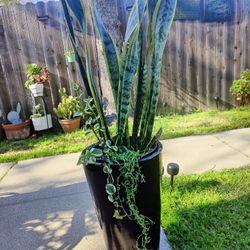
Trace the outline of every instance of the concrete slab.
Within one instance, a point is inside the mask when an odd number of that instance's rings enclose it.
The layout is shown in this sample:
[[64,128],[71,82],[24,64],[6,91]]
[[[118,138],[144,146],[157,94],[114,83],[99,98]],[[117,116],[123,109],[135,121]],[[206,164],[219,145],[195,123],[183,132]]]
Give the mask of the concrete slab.
[[[100,228],[95,214],[95,210],[90,195],[87,183],[82,168],[75,165],[80,154],[70,154],[66,155],[23,161],[16,165],[2,180],[0,184],[0,250],[23,250],[72,249],[81,250],[85,249],[94,250],[105,250],[104,242]],[[225,168],[237,167],[250,164],[249,149],[250,151],[250,129],[243,129],[202,136],[194,136],[163,141],[164,150],[163,153],[163,161],[165,165],[170,162],[176,162],[180,164],[182,174],[203,172],[212,169],[217,170]],[[161,244],[159,250],[167,250],[171,249],[167,241],[163,231],[161,233]],[[9,168],[12,164],[5,164],[5,169]]]
[[76,161],[78,154],[67,155],[47,158],[24,161],[17,165],[2,181],[0,185],[0,250],[31,250],[36,249],[40,250],[55,249],[84,249],[103,250],[104,243],[91,198],[85,177],[82,168],[76,166]]
[[13,167],[14,163],[2,163],[4,164],[0,164],[0,180],[6,175],[9,170]]
[[245,128],[243,129],[233,130],[215,134],[214,136],[219,140],[230,147],[236,151],[241,153],[247,157],[250,158],[250,128]]
[[[198,136],[192,136],[168,140],[163,141],[163,159],[164,167],[166,167],[168,163],[173,162],[180,164],[180,174],[201,173],[210,170],[220,170],[226,168],[236,168],[250,164],[249,150],[250,146],[250,139],[248,136],[250,133],[250,129],[246,129],[242,131],[234,130],[230,132],[225,132],[208,135]],[[223,142],[227,140],[227,143]]]

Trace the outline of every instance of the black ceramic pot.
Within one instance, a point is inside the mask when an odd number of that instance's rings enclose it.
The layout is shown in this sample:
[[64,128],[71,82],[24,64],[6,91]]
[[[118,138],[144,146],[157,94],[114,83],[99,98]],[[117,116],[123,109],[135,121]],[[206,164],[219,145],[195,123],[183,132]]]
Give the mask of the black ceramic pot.
[[[131,250],[136,249],[136,242],[138,237],[141,233],[141,230],[135,222],[125,218],[122,220],[118,220],[113,217],[114,211],[113,204],[108,200],[106,190],[105,192],[105,187],[107,180],[107,175],[103,173],[102,166],[102,161],[98,161],[96,165],[88,165],[84,166],[84,169],[88,183],[95,205],[99,222],[104,234],[107,250]],[[153,152],[140,160],[140,165],[146,181],[145,183],[139,185],[136,200],[139,211],[144,215],[151,219],[155,223],[151,227],[149,234],[151,240],[147,247],[148,250],[155,250],[159,249],[160,233],[161,196],[161,188],[162,166],[161,155],[162,147],[161,143],[158,142]],[[112,166],[114,179],[118,174],[118,165]],[[87,149],[89,149],[94,146],[92,146]]]

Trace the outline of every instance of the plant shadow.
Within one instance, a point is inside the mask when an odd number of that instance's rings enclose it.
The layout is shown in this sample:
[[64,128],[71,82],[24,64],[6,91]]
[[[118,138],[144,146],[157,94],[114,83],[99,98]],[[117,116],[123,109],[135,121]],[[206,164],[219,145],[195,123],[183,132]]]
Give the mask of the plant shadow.
[[8,193],[0,194],[0,228],[5,229],[0,231],[0,249],[24,250],[31,249],[62,249],[60,250],[72,249],[86,236],[90,237],[98,232],[99,228],[91,200],[86,182],[59,187],[50,186],[44,189],[34,192],[20,194],[16,193]]

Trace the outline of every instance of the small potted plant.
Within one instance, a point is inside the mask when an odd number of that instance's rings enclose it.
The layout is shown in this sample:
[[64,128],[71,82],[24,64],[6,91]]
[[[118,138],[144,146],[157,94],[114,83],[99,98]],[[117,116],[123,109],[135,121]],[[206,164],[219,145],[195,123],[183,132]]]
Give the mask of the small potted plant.
[[59,122],[63,129],[65,133],[70,133],[75,131],[80,128],[80,123],[82,112],[82,107],[81,103],[77,97],[75,97],[66,94],[66,89],[62,87],[59,91],[61,97],[61,101],[56,109],[54,107],[54,111],[57,116],[59,120]]
[[33,114],[30,117],[32,121],[34,128],[35,131],[40,131],[48,129],[53,127],[52,122],[51,114],[47,114],[47,116],[42,108],[41,104],[37,104],[39,105],[34,106],[33,110]]
[[26,68],[27,80],[25,83],[25,87],[29,89],[32,93],[34,97],[43,96],[44,84],[45,83],[47,82],[49,77],[48,70],[47,68],[43,66],[44,67],[39,66],[36,64],[28,64]]
[[249,105],[250,103],[250,69],[245,69],[241,74],[241,78],[237,80],[234,81],[230,89],[230,92],[235,96],[236,100],[239,105]]
[[29,120],[23,121],[20,117],[21,107],[20,103],[18,103],[16,109],[16,111],[12,111],[8,113],[7,117],[8,123],[2,124],[4,131],[8,140],[19,140],[28,138],[30,135],[30,122]]
[[69,50],[66,51],[65,54],[64,54],[68,63],[72,63],[76,61],[76,57],[74,52],[73,51],[69,49]]

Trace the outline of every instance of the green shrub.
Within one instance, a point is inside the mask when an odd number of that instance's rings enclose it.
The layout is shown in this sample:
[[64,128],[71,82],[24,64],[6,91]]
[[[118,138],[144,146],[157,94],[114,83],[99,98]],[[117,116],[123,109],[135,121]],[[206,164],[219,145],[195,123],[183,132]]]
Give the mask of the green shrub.
[[64,88],[60,88],[59,91],[61,97],[61,101],[58,106],[57,109],[55,108],[54,107],[54,111],[58,118],[61,119],[68,120],[73,118],[82,114],[82,107],[81,103],[78,99],[77,97],[70,96],[66,94],[66,89]]
[[236,101],[241,105],[245,105],[250,104],[250,69],[247,69],[241,73],[241,77],[239,80],[235,80],[232,85],[230,89],[230,92],[236,97]]

